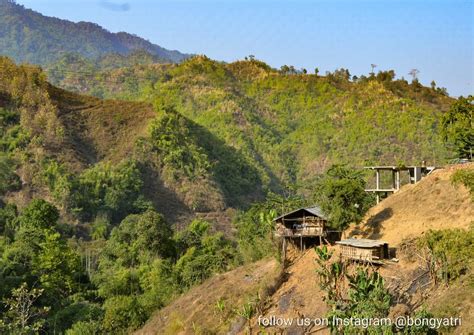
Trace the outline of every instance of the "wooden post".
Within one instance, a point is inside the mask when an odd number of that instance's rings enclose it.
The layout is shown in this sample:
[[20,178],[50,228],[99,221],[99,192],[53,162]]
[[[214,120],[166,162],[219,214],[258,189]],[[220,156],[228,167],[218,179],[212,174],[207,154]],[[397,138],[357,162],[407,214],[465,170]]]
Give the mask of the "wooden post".
[[399,190],[400,188],[400,170],[397,170],[396,175],[396,189]]
[[380,188],[380,171],[378,170],[376,170],[376,189],[379,190]]

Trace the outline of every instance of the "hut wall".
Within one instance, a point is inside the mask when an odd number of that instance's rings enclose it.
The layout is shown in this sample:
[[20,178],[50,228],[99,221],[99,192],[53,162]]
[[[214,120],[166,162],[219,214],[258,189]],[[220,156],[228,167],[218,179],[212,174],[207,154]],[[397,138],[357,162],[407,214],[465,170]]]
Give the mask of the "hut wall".
[[359,260],[369,261],[378,260],[384,258],[383,253],[381,248],[359,248],[351,246],[343,245],[341,247],[341,253],[344,258]]

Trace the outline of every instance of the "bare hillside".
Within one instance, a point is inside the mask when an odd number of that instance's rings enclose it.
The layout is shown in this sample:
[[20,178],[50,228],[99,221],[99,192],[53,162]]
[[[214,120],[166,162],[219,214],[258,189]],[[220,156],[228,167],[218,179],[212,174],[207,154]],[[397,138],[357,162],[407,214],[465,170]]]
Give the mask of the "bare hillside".
[[474,221],[474,207],[469,192],[464,186],[451,184],[450,178],[456,169],[474,169],[474,163],[454,166],[444,169],[436,170],[418,183],[403,186],[400,191],[390,196],[369,210],[361,225],[352,227],[346,235],[376,239],[382,239],[394,246],[398,245],[402,240],[419,236],[430,229],[468,228],[470,223]]
[[247,303],[252,303],[271,292],[274,286],[278,284],[281,276],[281,267],[275,259],[266,259],[255,263],[244,266],[223,274],[216,275],[177,299],[172,303],[155,314],[142,329],[136,332],[137,335],[171,334],[222,333],[227,333],[228,329],[233,329],[235,333],[245,326],[245,319],[238,316]]
[[[320,289],[316,271],[317,267],[315,260],[316,254],[312,248],[302,253],[294,255],[288,266],[285,270],[285,279],[272,296],[268,297],[264,304],[260,315],[256,315],[252,320],[252,333],[257,334],[261,327],[258,323],[258,316],[270,320],[271,317],[276,317],[287,320],[291,320],[292,325],[288,326],[281,326],[265,327],[265,331],[271,334],[290,333],[300,334],[303,330],[305,333],[319,330],[318,334],[326,334],[330,333],[326,327],[319,327],[315,325],[310,325],[304,329],[296,324],[295,319],[308,317],[312,319],[319,318],[323,318],[327,311],[326,303],[323,300],[324,294]],[[240,333],[244,334],[248,333],[248,328],[243,328]]]

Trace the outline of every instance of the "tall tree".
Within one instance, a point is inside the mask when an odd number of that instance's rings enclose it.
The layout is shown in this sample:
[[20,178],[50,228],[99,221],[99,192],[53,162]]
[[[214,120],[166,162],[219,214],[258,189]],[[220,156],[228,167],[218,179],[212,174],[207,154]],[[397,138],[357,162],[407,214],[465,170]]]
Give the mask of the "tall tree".
[[443,116],[442,123],[445,142],[446,142],[448,146],[453,147],[459,158],[466,158],[472,160],[474,148],[474,123],[473,119],[474,109],[474,96],[471,95],[466,98],[460,97],[457,101],[453,103],[449,111]]
[[330,225],[335,228],[343,230],[351,223],[360,221],[364,213],[371,206],[371,198],[365,191],[365,181],[360,171],[354,170],[342,165],[333,165],[318,182],[315,197],[316,201],[329,218]]

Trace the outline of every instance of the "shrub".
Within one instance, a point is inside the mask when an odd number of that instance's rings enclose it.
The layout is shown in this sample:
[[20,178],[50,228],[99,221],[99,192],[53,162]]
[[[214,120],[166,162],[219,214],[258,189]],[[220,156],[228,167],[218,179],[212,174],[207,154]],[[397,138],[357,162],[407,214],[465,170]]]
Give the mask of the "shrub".
[[21,185],[20,178],[16,175],[15,170],[15,164],[12,159],[11,159],[6,155],[0,152],[0,195],[8,191],[18,189]]
[[19,218],[20,224],[26,227],[33,227],[43,229],[54,227],[57,223],[59,218],[59,211],[55,206],[48,202],[42,199],[33,199],[24,209]]
[[130,296],[116,296],[106,300],[103,307],[105,311],[102,327],[106,333],[123,334],[127,334],[141,326],[147,319],[148,315],[140,304],[136,297]]
[[471,194],[471,195],[474,202],[474,169],[460,169],[455,172],[451,177],[451,182],[456,185],[458,184],[462,184],[467,188],[468,188]]
[[97,335],[102,334],[101,326],[99,321],[79,321],[74,324],[71,328],[66,331],[66,335]]
[[429,265],[435,280],[440,279],[447,283],[452,281],[469,271],[473,263],[472,256],[474,253],[474,228],[472,227],[467,231],[460,229],[438,230],[437,231],[431,230],[425,234],[425,236],[418,241],[418,247],[427,249],[428,255]]

